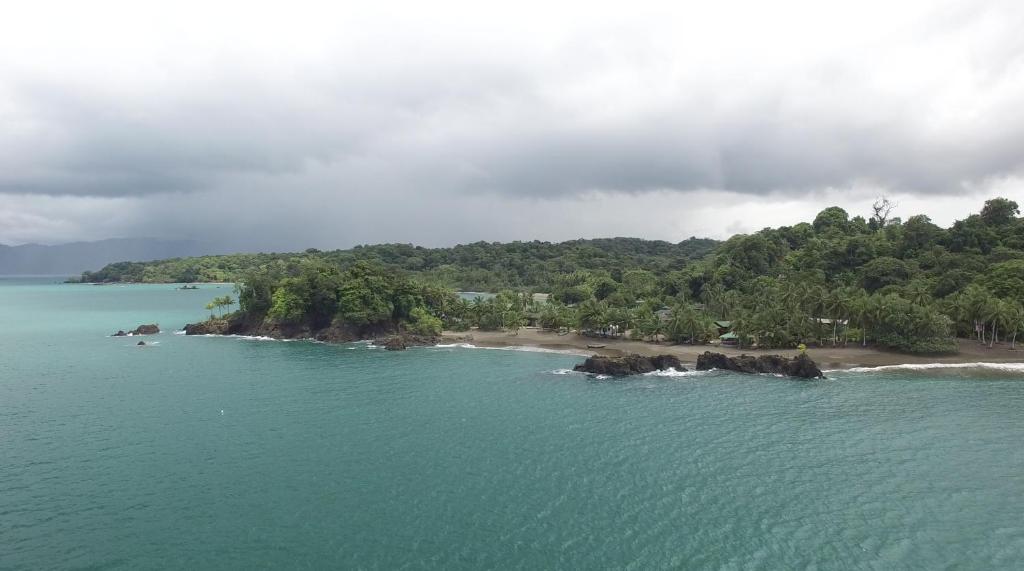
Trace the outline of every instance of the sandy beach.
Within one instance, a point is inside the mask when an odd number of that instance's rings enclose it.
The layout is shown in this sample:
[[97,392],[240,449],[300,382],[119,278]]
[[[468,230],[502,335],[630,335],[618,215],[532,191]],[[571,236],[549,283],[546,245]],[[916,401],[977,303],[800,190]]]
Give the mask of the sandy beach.
[[[523,328],[515,335],[502,331],[445,332],[444,337],[448,342],[465,342],[484,347],[528,347],[577,352],[582,355],[601,354],[614,356],[629,353],[635,353],[647,355],[668,354],[676,356],[685,363],[695,363],[697,355],[709,350],[729,355],[750,354],[775,354],[795,356],[799,351],[780,349],[773,350],[739,349],[714,345],[674,345],[666,343],[660,344],[620,339],[599,339],[584,337],[574,333],[563,335],[534,328]],[[851,343],[846,347],[808,348],[807,353],[824,369],[869,367],[908,364],[998,362],[1024,362],[1024,349],[1009,350],[1009,344],[997,344],[993,349],[969,339],[959,339],[959,354],[943,356],[910,355],[857,346]],[[588,345],[606,345],[600,349],[588,349]]]

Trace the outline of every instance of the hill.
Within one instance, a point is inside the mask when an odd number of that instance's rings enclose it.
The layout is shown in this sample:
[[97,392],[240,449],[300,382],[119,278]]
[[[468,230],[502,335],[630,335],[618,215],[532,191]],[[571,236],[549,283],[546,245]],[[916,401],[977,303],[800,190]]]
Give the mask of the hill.
[[76,275],[86,270],[125,260],[139,261],[163,259],[172,257],[193,256],[211,253],[212,249],[207,245],[191,240],[166,240],[147,238],[127,238],[87,242],[78,242],[55,245],[28,244],[15,246],[0,245],[0,275],[58,275],[67,276]]
[[640,268],[659,274],[680,270],[711,252],[719,243],[714,240],[693,238],[677,243],[629,238],[608,238],[553,243],[540,241],[503,243],[480,242],[446,248],[427,248],[405,244],[362,245],[348,250],[321,251],[313,249],[297,253],[238,254],[162,260],[142,263],[126,262],[110,264],[97,271],[83,273],[81,280],[87,282],[139,282],[146,283],[222,281],[237,281],[247,272],[261,267],[274,266],[291,273],[304,261],[313,259],[340,268],[347,268],[360,261],[369,262],[394,270],[416,274],[423,280],[465,291],[498,291],[502,289],[550,289],[561,275],[581,271],[601,271],[620,277],[625,269]]

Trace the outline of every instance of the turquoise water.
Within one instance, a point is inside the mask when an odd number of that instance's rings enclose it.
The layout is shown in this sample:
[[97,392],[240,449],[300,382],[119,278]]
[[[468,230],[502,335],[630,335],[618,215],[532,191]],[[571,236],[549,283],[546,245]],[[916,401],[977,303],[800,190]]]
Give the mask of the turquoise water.
[[[0,569],[79,568],[460,568],[985,569],[1024,568],[1024,385],[1021,372],[964,370],[835,374],[823,383],[723,374],[600,380],[562,372],[580,359],[570,355],[461,348],[420,348],[394,354],[359,344],[343,346],[174,335],[171,331],[204,316],[203,304],[228,290],[175,291],[169,286],[93,286],[48,284],[43,280],[0,280]],[[134,339],[106,337],[110,332],[156,320],[165,330],[151,347],[136,348]]]

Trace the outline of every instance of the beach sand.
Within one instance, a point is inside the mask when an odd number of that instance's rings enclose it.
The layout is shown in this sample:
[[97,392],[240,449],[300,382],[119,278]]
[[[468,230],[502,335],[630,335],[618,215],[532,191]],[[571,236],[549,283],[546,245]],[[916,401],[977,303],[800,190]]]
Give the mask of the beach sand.
[[[446,342],[464,342],[483,347],[532,347],[578,353],[582,355],[600,354],[614,356],[630,353],[646,355],[671,354],[688,364],[695,364],[697,356],[705,351],[713,351],[732,356],[743,354],[777,354],[787,356],[797,356],[798,350],[775,349],[771,350],[739,349],[714,345],[673,345],[666,343],[659,344],[621,339],[599,339],[581,336],[574,333],[563,335],[534,328],[522,328],[516,336],[503,331],[444,332]],[[991,349],[969,339],[959,339],[959,354],[942,356],[910,355],[857,346],[852,342],[846,347],[809,348],[806,353],[824,369],[934,363],[1018,362],[1024,362],[1024,342],[1019,350],[1009,350],[1009,344],[998,344]],[[601,344],[606,348],[588,349],[588,345]]]

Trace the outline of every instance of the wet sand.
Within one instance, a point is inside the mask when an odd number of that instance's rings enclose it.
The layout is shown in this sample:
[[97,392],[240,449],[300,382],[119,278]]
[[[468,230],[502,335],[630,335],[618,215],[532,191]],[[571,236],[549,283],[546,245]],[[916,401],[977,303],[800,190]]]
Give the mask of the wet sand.
[[[647,355],[668,354],[676,356],[685,363],[695,363],[697,356],[705,351],[713,351],[732,356],[746,353],[751,355],[770,354],[793,356],[798,354],[797,350],[777,349],[773,350],[739,349],[714,345],[673,345],[666,343],[661,344],[620,339],[600,339],[585,337],[572,333],[564,335],[532,328],[522,328],[516,336],[503,331],[445,332],[444,337],[447,342],[465,342],[484,347],[532,347],[578,353],[582,355],[600,354],[613,356],[631,353]],[[934,363],[1013,362],[1024,362],[1024,342],[1015,350],[1010,350],[1008,343],[998,344],[992,349],[969,339],[959,339],[959,354],[942,356],[910,355],[857,346],[851,342],[847,347],[809,348],[806,353],[824,369]],[[588,345],[606,345],[600,349],[588,349]]]

